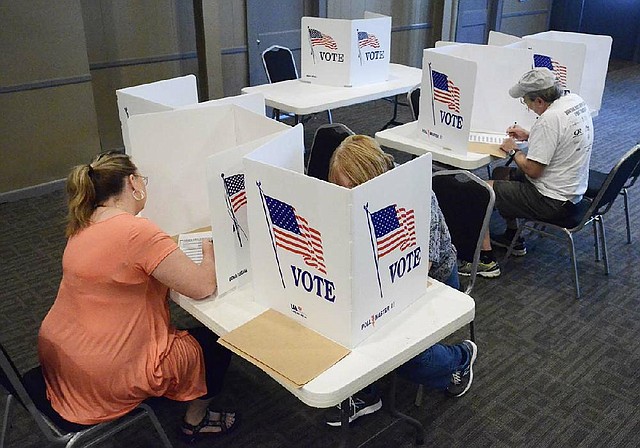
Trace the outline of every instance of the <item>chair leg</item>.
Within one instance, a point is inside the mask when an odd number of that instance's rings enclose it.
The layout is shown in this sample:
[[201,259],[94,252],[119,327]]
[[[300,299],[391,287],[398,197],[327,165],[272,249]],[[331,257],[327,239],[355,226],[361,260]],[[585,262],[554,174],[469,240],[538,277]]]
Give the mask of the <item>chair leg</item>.
[[600,235],[603,255],[604,264],[605,268],[605,275],[609,275],[609,269],[608,256],[606,242],[606,238],[604,224],[604,220],[602,216],[599,216],[598,222],[600,227],[599,231]]
[[0,434],[0,448],[5,448],[5,438],[8,432],[10,415],[14,398],[13,395],[9,394],[6,402],[4,415],[3,417],[2,430]]
[[621,194],[623,195],[625,216],[626,221],[627,237],[627,244],[631,244],[632,241],[631,236],[630,217],[629,213],[628,200],[628,192],[626,188],[623,188]]
[[594,236],[594,243],[595,261],[597,262],[601,260],[599,233],[598,227],[597,218],[592,219],[592,224]]
[[414,403],[416,407],[420,407],[422,405],[424,396],[424,386],[421,384],[419,384],[418,387],[416,394],[415,401]]
[[569,241],[569,248],[571,260],[573,268],[573,276],[575,293],[576,299],[580,299],[580,288],[579,283],[577,263],[574,243],[573,236],[570,231],[565,231],[568,237]]
[[152,408],[148,404],[142,403],[138,406],[145,410],[147,415],[151,421],[159,436],[163,443],[166,448],[172,448],[172,445],[167,436],[162,426],[158,420],[156,415]]
[[470,336],[470,340],[474,342],[475,342],[475,328],[474,321],[471,321],[469,324]]
[[[525,225],[524,223],[520,225],[519,225],[517,230],[505,255],[503,259],[500,263],[503,267],[507,264],[506,263],[507,260],[511,254],[514,246],[516,242],[524,230]],[[487,231],[489,231],[488,228]]]
[[331,110],[328,109],[327,112],[328,117],[328,121],[331,125],[333,123]]

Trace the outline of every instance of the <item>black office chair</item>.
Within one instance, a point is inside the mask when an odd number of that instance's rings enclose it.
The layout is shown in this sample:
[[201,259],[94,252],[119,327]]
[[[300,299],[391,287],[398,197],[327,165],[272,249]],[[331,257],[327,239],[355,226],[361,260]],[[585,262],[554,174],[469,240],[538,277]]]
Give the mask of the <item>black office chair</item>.
[[[597,194],[592,200],[585,198],[577,205],[574,215],[564,220],[553,222],[527,219],[521,222],[502,263],[504,265],[519,237],[527,230],[531,233],[535,233],[561,240],[566,236],[568,239],[574,275],[573,277],[576,300],[580,298],[580,290],[573,235],[588,225],[593,223],[596,249],[596,260],[598,260],[601,246],[604,261],[605,275],[609,275],[609,267],[607,254],[606,239],[603,216],[608,212],[615,200],[619,195],[625,184],[640,162],[640,146],[638,145],[625,154],[607,176]],[[547,226],[560,232],[559,234],[547,231]]]
[[[40,366],[36,367],[21,375],[10,358],[2,345],[0,345],[0,384],[6,389],[8,393],[0,438],[0,448],[4,447],[5,438],[10,424],[10,418],[13,402],[16,400],[29,412],[44,435],[50,442],[62,444],[67,448],[80,445],[87,446],[92,445],[108,438],[139,420],[145,417],[149,418],[162,441],[162,445],[168,448],[172,446],[154,412],[151,407],[143,403],[124,416],[113,421],[94,425],[82,425],[66,421],[52,408],[46,396],[46,388],[44,379]],[[83,444],[85,440],[90,443]]]
[[[262,61],[269,83],[274,83],[289,80],[299,79],[299,77],[292,51],[289,48],[277,45],[273,45],[262,52]],[[283,118],[278,109],[273,109],[272,118],[279,120]],[[327,110],[329,123],[332,123],[332,118],[331,111]],[[296,115],[294,117],[296,125],[300,121],[300,117]],[[284,118],[292,116],[290,115],[284,115]]]
[[421,90],[420,84],[412,89],[407,93],[407,98],[412,114],[414,121],[418,120],[419,112],[419,106]]
[[[640,175],[640,164],[638,164],[629,177],[621,189],[620,194],[623,196],[627,236],[627,244],[632,242],[630,218],[628,202],[628,191],[635,183]],[[592,199],[596,197],[598,193],[602,188],[608,174],[595,170],[589,170],[589,181],[587,190],[585,194],[585,197]],[[639,143],[635,148],[640,147]]]
[[354,135],[354,132],[344,125],[339,123],[334,123],[330,124],[322,125],[315,132],[306,170],[307,175],[313,177],[323,180],[328,181],[329,163],[334,151],[344,139],[350,135]]

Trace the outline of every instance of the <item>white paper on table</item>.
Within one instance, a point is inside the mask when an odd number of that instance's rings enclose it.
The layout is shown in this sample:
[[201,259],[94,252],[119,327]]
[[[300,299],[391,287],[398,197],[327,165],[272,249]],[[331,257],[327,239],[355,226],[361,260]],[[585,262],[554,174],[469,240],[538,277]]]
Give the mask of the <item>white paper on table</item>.
[[205,232],[198,232],[194,233],[180,234],[178,238],[178,246],[191,260],[198,264],[202,262],[203,255],[202,254],[202,240],[212,239],[212,231],[207,231]]
[[478,132],[470,132],[469,137],[469,141],[472,142],[494,144],[502,144],[505,138],[509,138],[507,134],[482,133]]

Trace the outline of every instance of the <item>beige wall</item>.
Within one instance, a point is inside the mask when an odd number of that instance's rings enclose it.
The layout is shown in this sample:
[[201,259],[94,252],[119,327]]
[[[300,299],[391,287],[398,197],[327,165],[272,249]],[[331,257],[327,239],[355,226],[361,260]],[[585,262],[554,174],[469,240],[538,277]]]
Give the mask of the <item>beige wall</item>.
[[[85,162],[101,149],[119,149],[123,147],[115,93],[116,89],[198,72],[193,2],[189,0],[3,0],[0,5],[0,109],[3,115],[0,124],[0,202],[11,192],[64,178],[72,165]],[[442,11],[455,3],[450,0],[326,0],[327,16],[335,18],[361,18],[366,10],[392,16],[392,38],[391,61],[421,67],[423,48],[432,47],[442,34]],[[248,82],[248,62],[245,0],[203,0],[209,98],[237,95]],[[500,30],[509,34],[520,35],[546,30],[551,0],[500,0]]]
[[7,0],[0,3],[0,103],[1,116],[0,129],[0,193],[21,189],[66,177],[70,167],[87,160],[99,151],[96,115],[90,80],[80,3],[76,0],[36,1]]

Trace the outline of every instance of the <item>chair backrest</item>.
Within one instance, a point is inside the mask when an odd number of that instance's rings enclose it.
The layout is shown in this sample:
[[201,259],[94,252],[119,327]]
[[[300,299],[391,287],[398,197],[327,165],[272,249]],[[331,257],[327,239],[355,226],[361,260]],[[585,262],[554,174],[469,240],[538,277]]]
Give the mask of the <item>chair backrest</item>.
[[470,172],[463,170],[442,170],[434,173],[432,179],[432,188],[437,198],[451,236],[452,241],[458,252],[458,258],[472,263],[472,269],[470,281],[464,292],[469,294],[474,285],[483,237],[488,228],[495,200],[495,194],[486,182]]
[[419,113],[419,107],[421,88],[419,85],[409,91],[407,95],[407,99],[410,106],[414,121],[418,119]]
[[326,181],[328,180],[329,164],[331,158],[335,150],[346,137],[355,134],[346,126],[339,123],[321,125],[315,132],[306,171],[308,175]]
[[628,186],[627,182],[632,178],[634,174],[637,176],[640,165],[640,144],[637,144],[622,157],[609,173],[600,190],[594,199],[585,216],[583,223],[593,216],[605,214],[617,198],[623,187]]
[[269,83],[274,83],[287,80],[298,79],[298,74],[292,51],[288,48],[283,46],[273,45],[262,52],[262,58],[263,64]]
[[[630,175],[627,182],[625,184],[625,188],[629,188],[632,187],[640,176],[640,163],[638,163],[635,168]],[[634,147],[637,148],[640,146],[640,143],[639,143]]]

